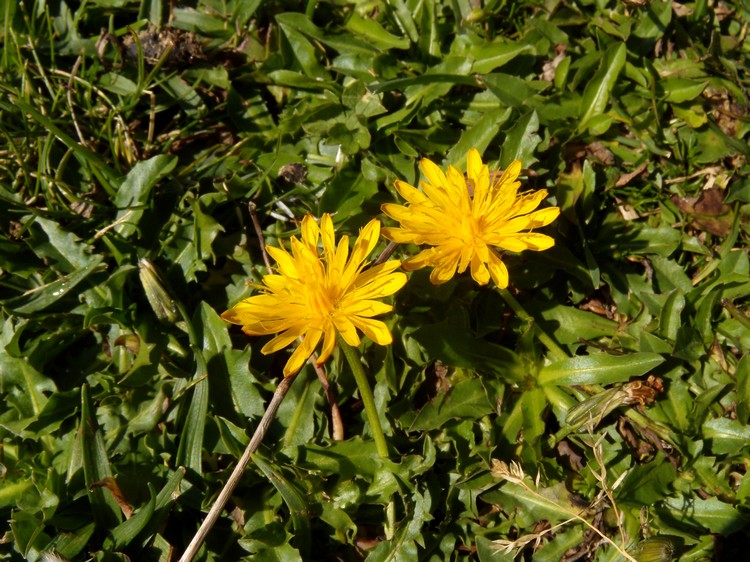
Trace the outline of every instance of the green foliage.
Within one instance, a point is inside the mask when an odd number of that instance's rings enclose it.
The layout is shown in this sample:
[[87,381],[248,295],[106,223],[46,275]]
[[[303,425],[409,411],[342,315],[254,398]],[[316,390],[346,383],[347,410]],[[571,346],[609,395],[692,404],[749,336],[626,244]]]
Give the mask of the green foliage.
[[[329,406],[311,367],[302,371],[198,560],[511,560],[495,541],[517,541],[562,522],[538,541],[517,542],[527,560],[616,560],[618,551],[569,514],[577,513],[637,559],[709,560],[719,552],[742,557],[750,505],[750,320],[750,200],[747,5],[742,3],[467,1],[306,2],[242,0],[200,0],[181,7],[157,0],[0,2],[0,375],[0,519],[0,560],[35,560],[52,551],[73,560],[174,560],[183,551],[242,452],[278,380],[284,358],[259,354],[262,344],[222,321],[218,314],[249,294],[266,271],[248,203],[253,203],[267,244],[284,243],[306,213],[334,212],[338,230],[351,236],[396,196],[394,179],[418,184],[420,156],[462,168],[471,146],[501,168],[518,157],[527,171],[523,188],[547,189],[563,215],[545,231],[557,240],[552,251],[506,257],[514,294],[535,321],[519,320],[492,287],[478,288],[467,275],[435,288],[420,271],[394,299],[393,347],[364,346],[363,354],[392,453],[390,462],[377,456],[350,373],[338,355],[325,366],[346,429],[344,441],[333,440]],[[536,481],[533,489],[492,474],[493,459],[518,462]],[[540,327],[571,357],[562,361],[541,347],[535,330]],[[387,503],[395,505],[395,533],[385,538]]]

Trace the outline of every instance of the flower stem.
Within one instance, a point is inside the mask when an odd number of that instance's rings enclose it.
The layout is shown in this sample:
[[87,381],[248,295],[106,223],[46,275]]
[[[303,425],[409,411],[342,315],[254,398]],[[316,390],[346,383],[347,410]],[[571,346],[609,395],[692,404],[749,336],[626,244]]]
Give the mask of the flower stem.
[[499,291],[501,296],[519,318],[526,322],[532,324],[539,340],[550,352],[556,360],[563,360],[569,357],[569,354],[564,351],[539,325],[507,289],[500,289]]
[[339,336],[339,344],[352,371],[361,397],[369,424],[379,455],[385,459],[389,458],[387,443],[383,432],[371,388],[362,364],[360,358],[354,348],[349,345]]
[[[353,373],[361,397],[378,453],[385,460],[389,460],[388,447],[382,428],[371,388],[359,356],[355,349],[348,345],[339,335],[338,342]],[[385,508],[386,516],[385,535],[387,539],[391,539],[395,533],[395,503],[391,497]]]

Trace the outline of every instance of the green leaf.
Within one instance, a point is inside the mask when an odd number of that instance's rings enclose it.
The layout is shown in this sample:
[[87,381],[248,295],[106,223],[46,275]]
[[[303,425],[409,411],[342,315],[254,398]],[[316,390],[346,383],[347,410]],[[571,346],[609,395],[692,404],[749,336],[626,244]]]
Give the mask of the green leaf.
[[533,46],[520,42],[516,42],[502,41],[504,42],[486,43],[482,43],[473,46],[465,53],[474,60],[472,67],[472,73],[481,74],[486,74],[506,64],[514,59],[521,54],[533,50]]
[[739,453],[742,449],[747,447],[750,442],[750,426],[743,425],[740,421],[726,418],[717,418],[705,422],[702,429],[704,438],[711,441],[711,449],[714,454]]
[[[22,399],[15,402],[16,406],[21,408],[16,412],[24,417],[34,418],[40,414],[48,401],[47,394],[55,392],[57,388],[53,380],[45,376],[34,368],[27,358],[17,356],[17,354],[12,352],[12,343],[15,333],[22,331],[26,321],[19,321],[9,317],[3,324],[0,333],[0,390],[9,394],[13,389],[17,389]],[[3,419],[6,423],[11,420]]]
[[603,115],[615,84],[620,73],[625,64],[627,51],[625,43],[616,43],[608,49],[602,58],[599,68],[584,90],[579,113],[580,119],[578,126],[579,131],[585,130],[592,123],[594,118]]
[[0,509],[4,510],[9,507],[16,506],[20,501],[23,494],[30,487],[34,485],[30,480],[12,481],[6,480],[0,488]]
[[356,170],[349,165],[345,170],[340,171],[326,188],[324,193],[320,200],[318,213],[335,212],[337,221],[342,221],[361,212],[362,206],[366,200],[374,196],[377,192],[377,183],[366,179]]
[[[156,496],[154,504],[153,514],[141,530],[138,537],[138,542],[142,548],[148,544],[156,534],[163,526],[168,517],[170,511],[179,498],[180,494],[180,484],[185,475],[185,469],[179,466],[171,475],[163,487]],[[151,486],[149,486],[149,492],[151,493]]]
[[524,166],[531,166],[537,159],[533,156],[537,146],[541,143],[541,139],[537,133],[539,129],[539,119],[536,111],[530,111],[521,117],[511,128],[506,134],[506,138],[502,148],[502,152],[500,163],[501,168],[506,168],[515,160],[520,160]]
[[298,447],[298,465],[302,467],[321,471],[325,474],[335,474],[346,480],[357,476],[370,477],[378,473],[383,465],[383,459],[379,456],[374,440],[365,440],[360,437],[355,437],[344,441],[336,441],[327,446],[323,446],[312,443],[305,444]]
[[216,356],[222,356],[225,350],[232,348],[232,344],[229,334],[229,324],[221,318],[215,310],[205,302],[201,302],[193,319],[193,325],[196,332],[196,336],[201,345],[202,355],[205,360],[209,361]]
[[446,156],[445,162],[464,169],[466,165],[466,159],[469,149],[475,148],[482,154],[499,132],[502,127],[510,117],[512,110],[509,108],[492,110],[473,126],[463,131],[459,140],[450,150]]
[[379,49],[384,50],[395,48],[396,49],[408,49],[410,44],[409,39],[405,37],[399,37],[392,34],[387,31],[374,19],[364,18],[353,11],[350,16],[345,25],[346,29],[357,35],[361,36],[369,43]]
[[[618,329],[619,324],[601,315],[560,304],[546,303],[539,310],[535,316],[543,319],[542,325],[553,337],[556,342],[560,344],[578,343],[581,339],[590,340],[607,336],[614,336]],[[529,310],[535,310],[534,303],[530,303]]]
[[697,525],[706,529],[710,532],[727,536],[743,527],[747,524],[747,517],[742,514],[734,507],[715,498],[703,499],[682,497],[684,498],[669,498],[663,502],[663,508],[669,512],[669,516],[685,524]]
[[514,558],[513,553],[503,553],[494,542],[480,535],[475,537],[475,542],[476,552],[479,562],[513,562]]
[[410,10],[404,2],[403,0],[386,0],[384,9],[394,17],[400,27],[407,35],[412,42],[415,43],[419,40],[419,33],[417,29]]
[[675,289],[669,296],[662,310],[659,327],[659,334],[666,339],[674,341],[677,337],[679,327],[682,325],[682,312],[686,303],[684,295],[680,289]]
[[478,419],[492,412],[494,409],[487,396],[487,392],[480,379],[476,378],[459,382],[445,393],[437,396],[434,400],[423,407],[409,423],[408,416],[403,422],[409,424],[409,430],[418,431],[432,430],[441,427],[452,419]]
[[[34,219],[31,229],[34,235],[31,247],[35,254],[43,259],[49,260],[54,266],[64,273],[70,273],[78,269],[83,268],[90,264],[95,258],[91,253],[94,248],[82,242],[78,236],[64,229],[58,223],[39,216]],[[40,227],[44,234],[36,232],[35,225]]]
[[150,483],[147,483],[149,492],[149,500],[147,504],[141,507],[128,519],[113,529],[110,535],[105,542],[105,548],[113,550],[120,550],[130,544],[140,532],[149,522],[154,512],[156,502],[155,493]]
[[524,373],[518,356],[512,351],[504,347],[472,336],[467,327],[455,323],[452,319],[448,318],[441,323],[422,326],[410,334],[410,338],[416,341],[425,351],[431,359],[441,361],[447,365],[475,370],[484,373],[494,373],[506,381],[519,381],[523,379]]
[[297,61],[297,67],[309,78],[316,80],[331,80],[328,73],[318,60],[318,55],[315,47],[305,36],[300,30],[300,28],[314,27],[303,14],[287,13],[288,14],[277,14],[276,20],[282,31],[284,37],[289,44],[291,53]]
[[[96,154],[75,140],[55,123],[52,119],[41,113],[24,101],[14,96],[12,98],[12,103],[53,134],[69,148],[83,166],[91,170],[92,174],[98,178],[107,192],[113,194],[119,184],[115,171]],[[6,105],[0,104],[0,108]]]
[[44,549],[47,552],[55,552],[70,559],[75,557],[80,554],[89,542],[97,526],[93,522],[84,525],[77,529],[70,531],[62,532],[55,536]]
[[666,458],[660,455],[651,462],[634,466],[629,472],[616,492],[616,501],[626,503],[634,503],[639,506],[651,506],[670,494],[674,483],[678,476],[678,472]]
[[528,485],[522,486],[514,482],[504,482],[501,488],[482,495],[482,500],[491,504],[501,505],[507,508],[512,506],[519,511],[521,519],[519,523],[526,525],[532,525],[541,520],[546,520],[553,523],[569,519],[572,513],[577,513],[581,510],[573,506],[570,500],[570,496],[563,483],[558,483],[549,487],[535,489]]
[[139,162],[131,169],[120,186],[115,197],[114,203],[118,210],[114,231],[124,238],[128,238],[134,234],[148,202],[151,191],[160,180],[165,177],[173,170],[177,163],[177,158],[165,155],[157,155],[145,161]]
[[538,88],[533,87],[529,82],[513,75],[502,73],[493,73],[482,77],[482,81],[493,95],[503,104],[511,108],[531,105],[531,101],[532,97],[538,94]]
[[47,284],[30,291],[31,296],[23,295],[4,302],[6,306],[12,307],[15,313],[23,315],[35,313],[44,310],[58,301],[68,294],[97,269],[103,258],[100,254],[95,254],[86,266]]
[[697,81],[681,78],[668,78],[657,82],[657,94],[667,102],[676,103],[683,103],[694,99],[701,95],[708,84],[708,80]]
[[202,459],[203,439],[207,417],[209,391],[208,374],[205,362],[200,354],[196,354],[197,363],[195,377],[195,382],[184,424],[180,429],[180,439],[176,457],[176,463],[194,471],[199,477],[202,473]]
[[668,226],[652,227],[629,224],[616,223],[601,229],[595,241],[591,241],[592,248],[598,253],[618,256],[629,255],[658,255],[664,257],[670,256],[679,246],[682,239],[681,231]]
[[252,457],[253,461],[270,481],[282,497],[290,512],[295,536],[295,544],[305,560],[309,555],[311,538],[309,518],[310,510],[304,496],[293,483],[286,479],[278,468],[273,466],[255,453]]
[[738,422],[744,426],[748,425],[748,421],[750,421],[750,356],[746,352],[738,363],[735,371],[736,385],[736,397],[737,407],[736,409]]
[[665,361],[659,354],[649,353],[636,353],[620,355],[613,355],[601,353],[595,355],[579,356],[556,362],[541,368],[539,372],[538,381],[539,385],[563,385],[608,384],[627,381],[632,378],[642,376]]
[[91,400],[89,394],[88,385],[84,384],[81,389],[81,416],[77,436],[81,448],[85,481],[90,502],[94,517],[99,526],[106,529],[118,524],[121,518],[119,506],[113,497],[101,487],[92,486],[113,475],[104,441],[93,414]]

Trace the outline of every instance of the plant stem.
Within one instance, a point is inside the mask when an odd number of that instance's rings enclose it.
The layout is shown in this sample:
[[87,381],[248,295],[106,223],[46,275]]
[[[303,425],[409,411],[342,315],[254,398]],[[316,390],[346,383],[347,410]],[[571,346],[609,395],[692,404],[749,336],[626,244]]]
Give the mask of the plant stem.
[[243,454],[200,527],[178,562],[191,562],[208,534],[214,525],[244,473],[253,453],[257,450],[271,423],[283,399],[289,390],[296,376],[295,374],[283,379],[278,385],[268,406]]
[[353,347],[349,345],[339,336],[339,344],[352,371],[361,397],[369,424],[379,455],[385,459],[389,458],[387,443],[382,428],[370,385],[359,356]]
[[[355,349],[348,345],[339,335],[338,342],[353,373],[365,411],[378,453],[385,460],[389,460],[387,443],[382,428],[370,385],[359,356]],[[386,507],[386,517],[385,534],[387,539],[391,539],[395,531],[395,505],[391,497]]]
[[516,315],[524,321],[532,324],[539,340],[550,352],[554,356],[556,360],[563,360],[569,357],[569,354],[564,351],[539,325],[507,289],[500,289],[499,291],[501,296]]

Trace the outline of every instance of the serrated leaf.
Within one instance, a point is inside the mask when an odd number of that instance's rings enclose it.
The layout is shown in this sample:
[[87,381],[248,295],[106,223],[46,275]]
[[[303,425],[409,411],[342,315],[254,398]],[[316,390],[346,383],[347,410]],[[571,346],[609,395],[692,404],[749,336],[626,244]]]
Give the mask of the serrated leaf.
[[415,418],[410,422],[409,429],[417,431],[432,430],[442,426],[451,419],[477,419],[492,412],[493,407],[488,398],[487,393],[480,379],[469,379],[458,383],[444,394],[440,394],[431,402],[426,405],[417,413]]
[[282,475],[281,471],[264,460],[258,454],[252,456],[253,461],[261,470],[277,490],[284,500],[290,512],[295,533],[295,543],[303,557],[309,556],[310,546],[310,527],[309,520],[310,514],[309,507],[302,493],[289,481]]
[[336,474],[345,480],[358,476],[373,476],[380,471],[384,461],[379,455],[374,440],[365,440],[360,437],[355,437],[344,441],[338,441],[326,446],[309,443],[299,447],[300,465],[309,469],[318,470],[327,474]]
[[726,536],[743,527],[747,524],[747,518],[734,507],[714,497],[709,499],[691,498],[669,498],[663,502],[664,508],[670,512],[670,516],[686,524],[700,525],[710,532]]

